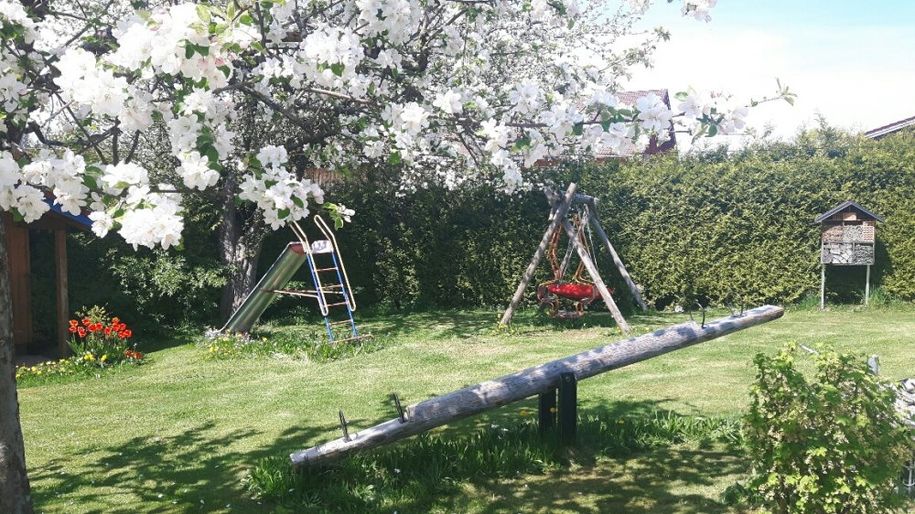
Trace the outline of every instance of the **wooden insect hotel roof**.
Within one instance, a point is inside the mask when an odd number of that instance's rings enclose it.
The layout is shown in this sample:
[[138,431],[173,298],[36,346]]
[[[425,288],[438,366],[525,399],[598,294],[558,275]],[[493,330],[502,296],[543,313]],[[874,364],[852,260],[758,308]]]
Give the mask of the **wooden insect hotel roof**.
[[856,214],[854,220],[849,219],[848,221],[876,221],[883,222],[884,220],[881,216],[863,207],[859,204],[850,200],[841,203],[816,217],[814,223],[818,224],[829,221],[845,221],[844,217],[836,216],[846,212]]

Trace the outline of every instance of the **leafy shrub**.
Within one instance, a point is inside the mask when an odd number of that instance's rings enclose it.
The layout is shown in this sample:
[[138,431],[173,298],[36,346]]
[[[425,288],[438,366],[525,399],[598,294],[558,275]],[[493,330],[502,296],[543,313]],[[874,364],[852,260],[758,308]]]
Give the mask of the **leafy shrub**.
[[750,501],[777,513],[872,513],[889,512],[898,507],[900,499],[896,492],[897,480],[904,463],[911,455],[911,436],[894,408],[895,391],[871,373],[863,358],[824,350],[814,358],[816,368],[812,378],[805,376],[797,361],[798,345],[790,345],[773,356],[758,354],[755,359],[757,374],[751,397],[751,407],[746,419],[746,443],[753,466],[753,472],[745,490]]

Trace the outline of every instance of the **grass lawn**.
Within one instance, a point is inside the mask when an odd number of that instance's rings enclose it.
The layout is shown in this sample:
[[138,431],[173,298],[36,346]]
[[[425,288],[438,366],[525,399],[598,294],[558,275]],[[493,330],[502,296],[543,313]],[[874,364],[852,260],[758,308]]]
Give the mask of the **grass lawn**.
[[[34,496],[38,512],[270,511],[272,506],[246,498],[242,477],[262,458],[285,454],[340,435],[336,412],[342,407],[355,430],[395,416],[387,395],[395,390],[409,403],[619,339],[608,316],[596,315],[575,329],[543,320],[535,311],[519,314],[512,334],[495,332],[495,311],[444,311],[404,315],[361,315],[362,330],[383,337],[387,345],[379,351],[332,362],[310,362],[281,357],[218,361],[205,360],[205,351],[191,343],[191,335],[149,351],[150,363],[98,378],[26,387],[20,390],[21,413]],[[832,343],[840,349],[881,356],[882,373],[893,380],[915,374],[915,310],[891,309],[857,310],[844,309],[827,312],[790,311],[781,320],[583,381],[579,386],[580,412],[630,412],[636,409],[661,409],[689,415],[738,416],[747,403],[748,387],[753,377],[752,355],[772,351],[791,339],[807,344]],[[460,493],[425,504],[421,511],[520,512],[728,512],[719,495],[745,471],[743,462],[726,448],[685,446],[639,453],[620,459],[601,459],[546,473],[501,480],[462,482]],[[516,404],[446,429],[457,432],[518,419],[522,405]],[[636,333],[689,319],[685,314],[647,314],[630,318]],[[295,333],[309,328],[274,324],[263,328],[263,333]],[[411,512],[419,506],[404,505],[400,512]]]

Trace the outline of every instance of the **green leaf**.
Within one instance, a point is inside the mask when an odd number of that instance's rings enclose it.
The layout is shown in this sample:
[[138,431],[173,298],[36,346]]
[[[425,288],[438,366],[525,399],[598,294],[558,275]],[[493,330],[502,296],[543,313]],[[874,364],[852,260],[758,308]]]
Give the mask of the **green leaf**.
[[531,147],[532,142],[531,138],[526,135],[516,140],[513,146],[514,150],[518,151],[522,151]]
[[197,4],[196,8],[196,12],[199,18],[204,22],[209,23],[211,19],[211,13],[209,7],[203,4]]
[[340,77],[342,76],[345,69],[345,65],[341,63],[334,63],[330,65],[331,72],[332,71],[336,76]]

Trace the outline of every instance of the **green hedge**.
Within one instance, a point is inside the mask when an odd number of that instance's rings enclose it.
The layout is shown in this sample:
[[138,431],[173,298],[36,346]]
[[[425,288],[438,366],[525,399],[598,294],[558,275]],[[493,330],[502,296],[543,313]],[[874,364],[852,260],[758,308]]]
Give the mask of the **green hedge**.
[[[844,136],[828,129],[801,136],[795,144],[776,143],[729,155],[721,151],[685,158],[670,156],[570,167],[550,172],[557,183],[580,182],[581,190],[599,197],[602,220],[635,279],[644,286],[646,297],[660,307],[694,302],[745,305],[767,302],[795,302],[819,288],[819,229],[811,221],[818,214],[847,199],[855,200],[883,215],[887,222],[878,228],[878,261],[871,280],[899,299],[915,299],[915,137],[908,133],[876,142]],[[382,179],[373,176],[358,184],[350,184],[335,194],[359,213],[340,238],[356,283],[362,287],[364,302],[400,307],[504,305],[544,230],[548,211],[541,192],[506,198],[485,189],[459,193],[433,189],[401,197]],[[830,268],[829,292],[835,301],[857,301],[864,290],[862,268]],[[624,305],[631,303],[604,251],[598,256]],[[538,280],[546,277],[544,265]]]
[[[545,178],[561,185],[577,180],[582,191],[599,197],[602,221],[635,280],[644,286],[646,298],[657,307],[709,302],[733,305],[796,301],[817,292],[819,284],[818,228],[811,223],[815,215],[846,199],[855,200],[883,215],[887,221],[878,228],[877,262],[872,281],[892,297],[915,300],[915,135],[903,134],[877,141],[852,138],[827,129],[802,135],[797,142],[762,145],[731,156],[720,150],[689,157],[665,156],[544,170]],[[435,187],[402,196],[384,171],[373,171],[335,187],[327,196],[356,209],[357,214],[338,236],[361,306],[401,308],[504,306],[546,227],[548,208],[540,191],[508,197],[487,187],[456,192]],[[215,323],[220,273],[213,242],[216,213],[197,214],[189,223],[184,252],[134,252],[113,240],[101,241],[82,235],[82,245],[71,252],[73,299],[76,303],[108,303],[112,309],[164,322],[185,318]],[[858,301],[863,291],[863,269],[833,267],[829,272],[830,301]],[[633,306],[605,251],[597,252],[600,265],[625,310]],[[292,235],[284,229],[268,238],[259,266],[265,271]],[[300,301],[283,301],[269,312],[277,316]],[[542,265],[536,280],[547,278],[546,265]]]

